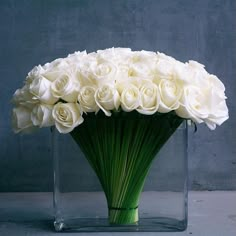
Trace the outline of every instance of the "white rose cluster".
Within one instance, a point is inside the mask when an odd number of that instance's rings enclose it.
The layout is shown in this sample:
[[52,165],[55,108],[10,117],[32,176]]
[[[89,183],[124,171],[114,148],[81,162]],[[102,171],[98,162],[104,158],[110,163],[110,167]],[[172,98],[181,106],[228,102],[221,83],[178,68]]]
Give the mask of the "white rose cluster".
[[226,103],[225,88],[222,82],[214,75],[207,73],[203,65],[195,61],[191,61],[184,63],[162,53],[146,51],[132,51],[128,48],[112,48],[91,53],[81,52],[76,52],[64,58],[57,59],[42,66],[37,66],[28,73],[23,87],[15,91],[12,101],[14,105],[12,119],[14,132],[28,131],[36,127],[47,127],[55,125],[59,132],[64,133],[71,132],[74,128],[82,123],[84,114],[92,112],[97,113],[100,109],[107,116],[111,116],[114,110],[121,110],[128,112],[135,110],[141,114],[150,115],[157,113],[175,112],[177,116],[199,123],[205,122],[210,129],[214,129],[228,119],[228,109]]

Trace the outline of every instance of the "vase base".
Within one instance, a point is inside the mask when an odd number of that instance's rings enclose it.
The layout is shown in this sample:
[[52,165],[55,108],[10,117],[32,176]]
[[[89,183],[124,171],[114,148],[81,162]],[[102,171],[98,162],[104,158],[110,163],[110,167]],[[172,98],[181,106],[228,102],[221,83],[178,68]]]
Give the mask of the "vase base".
[[170,218],[158,217],[160,218],[151,218],[141,219],[134,224],[130,225],[119,225],[109,224],[107,218],[90,218],[82,219],[80,218],[64,220],[55,221],[54,226],[56,231],[87,232],[144,232],[175,232],[184,231],[187,227],[187,221],[182,220],[178,220]]

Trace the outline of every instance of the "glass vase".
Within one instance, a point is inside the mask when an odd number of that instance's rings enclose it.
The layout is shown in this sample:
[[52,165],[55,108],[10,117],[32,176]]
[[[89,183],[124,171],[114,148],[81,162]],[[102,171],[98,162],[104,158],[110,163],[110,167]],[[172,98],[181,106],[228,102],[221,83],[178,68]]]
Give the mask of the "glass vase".
[[54,208],[55,218],[54,225],[56,231],[106,232],[119,231],[135,232],[140,231],[184,231],[187,226],[187,201],[188,197],[187,182],[188,178],[187,157],[187,122],[172,114],[156,115],[143,115],[133,112],[129,113],[121,112],[108,117],[102,114],[85,117],[84,123],[69,134],[59,134],[56,128],[52,130],[54,169]]

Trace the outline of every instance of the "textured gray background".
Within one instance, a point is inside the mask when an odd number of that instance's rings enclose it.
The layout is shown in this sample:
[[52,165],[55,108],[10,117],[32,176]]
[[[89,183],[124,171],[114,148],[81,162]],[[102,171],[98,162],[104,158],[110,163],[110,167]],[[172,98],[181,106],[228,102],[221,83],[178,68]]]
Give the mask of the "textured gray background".
[[198,133],[189,133],[189,157],[190,185],[192,189],[203,190],[228,189],[236,189],[236,107],[235,103],[236,79],[236,0],[140,0],[130,1],[124,0],[102,1],[82,0],[74,1],[68,0],[61,1],[19,0],[0,0],[0,137],[0,191],[47,191],[52,190],[52,163],[49,131],[45,129],[40,131],[37,135],[22,136],[12,134],[10,126],[10,99],[15,90],[22,85],[23,80],[28,72],[34,65],[43,64],[58,57],[62,57],[77,50],[84,50],[91,51],[115,46],[128,47],[137,50],[145,49],[155,51],[161,51],[183,61],[191,59],[197,60],[205,64],[208,71],[217,75],[225,83],[230,113],[230,120],[213,132],[203,125],[198,126]]

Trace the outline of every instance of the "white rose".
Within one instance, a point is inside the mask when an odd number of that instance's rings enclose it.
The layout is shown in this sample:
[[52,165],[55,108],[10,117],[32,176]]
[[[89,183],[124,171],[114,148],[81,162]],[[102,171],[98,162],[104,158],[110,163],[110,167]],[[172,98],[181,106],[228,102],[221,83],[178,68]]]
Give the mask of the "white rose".
[[16,90],[13,96],[13,97],[12,101],[15,106],[22,105],[30,109],[31,109],[40,101],[36,99],[35,99],[33,94],[30,93],[29,89],[29,85],[26,84],[23,88],[19,89]]
[[70,65],[64,58],[60,58],[48,63],[46,63],[43,67],[44,71],[42,75],[47,79],[52,82],[56,80],[63,72],[69,70],[72,65]]
[[78,93],[80,85],[78,80],[77,82],[75,78],[73,78],[73,74],[69,74],[61,73],[58,78],[52,82],[51,87],[51,91],[54,97],[58,98],[62,98],[64,100],[68,102],[75,102],[77,101]]
[[120,103],[120,99],[118,91],[113,87],[109,85],[104,85],[102,86],[96,90],[95,95],[95,99],[96,103],[100,109],[104,112],[106,116],[111,116],[111,114],[110,110],[117,109],[119,108]]
[[126,62],[129,59],[132,52],[130,48],[113,48],[115,47],[103,50],[98,50],[97,53],[98,57],[107,61],[111,61],[117,64]]
[[177,115],[184,118],[188,118],[198,123],[205,122],[210,129],[215,129],[217,125],[221,125],[224,121],[228,119],[229,115],[228,114],[228,109],[225,101],[226,97],[224,92],[225,88],[223,84],[216,76],[212,75],[205,75],[204,79],[204,83],[198,83],[198,87],[196,86],[186,86],[184,89],[183,95],[180,100],[180,107],[176,111]]
[[132,84],[123,84],[123,88],[121,92],[121,97],[120,99],[121,103],[121,107],[123,111],[129,112],[138,108],[140,104],[140,93],[138,87]]
[[31,113],[31,118],[32,122],[35,126],[44,127],[48,127],[54,125],[54,121],[52,117],[52,113],[53,105],[39,104],[37,104],[33,109]]
[[119,64],[118,67],[116,75],[115,79],[114,77],[113,85],[115,84],[119,91],[120,93],[120,87],[121,87],[125,84],[130,84],[128,83],[135,84],[135,85],[140,83],[139,82],[143,79],[140,77],[134,76],[132,69],[129,64],[128,64],[122,63],[124,64]]
[[32,121],[31,120],[31,109],[28,108],[23,106],[18,106],[14,108],[13,107],[12,118],[12,126],[15,133],[18,133],[22,131],[26,131],[32,127],[33,125]]
[[225,95],[225,87],[223,83],[219,80],[217,76],[213,75],[209,74],[211,75],[208,75],[207,79],[210,87],[215,90],[224,98],[226,98]]
[[174,71],[175,79],[179,80],[180,81],[186,85],[195,86],[205,88],[203,87],[208,87],[208,82],[207,78],[209,75],[205,70],[203,65],[193,61],[188,62],[190,63],[184,63],[186,64],[180,63],[176,64]]
[[27,85],[31,84],[34,79],[34,78],[42,76],[42,75],[45,71],[43,67],[40,65],[36,66],[35,66],[28,74],[26,78],[25,83]]
[[156,64],[155,72],[156,76],[155,81],[157,83],[162,79],[166,79],[170,80],[173,79],[174,73],[174,69],[176,64],[176,60],[173,58],[166,55],[162,53],[158,53],[157,56],[158,60]]
[[152,72],[150,66],[147,64],[139,62],[135,63],[129,65],[128,74],[129,77],[138,77],[144,79],[148,79],[148,78],[152,79],[152,76],[151,78]]
[[220,97],[219,96],[217,93],[213,92],[212,91],[212,96],[210,104],[208,104],[209,108],[209,113],[208,117],[204,119],[204,121],[211,130],[214,130],[216,127],[216,125],[220,125],[229,118],[228,109],[226,103],[226,101]]
[[137,110],[138,112],[146,115],[150,115],[155,113],[156,112],[157,112],[160,102],[160,97],[159,93],[158,88],[154,83],[147,81],[149,82],[145,82],[140,88],[140,105]]
[[60,133],[68,133],[72,131],[75,127],[79,125],[83,122],[82,111],[78,103],[64,103],[58,102],[54,107],[52,113],[53,118],[55,122],[55,125],[57,129]]
[[50,104],[51,105],[55,103],[58,99],[59,98],[55,98],[51,92],[50,86],[51,88],[51,82],[45,78],[41,76],[35,78],[34,79],[30,85],[29,86],[29,91],[34,95],[36,99],[38,99],[42,102],[46,104]]
[[159,52],[157,52],[158,61],[159,60],[163,60],[168,61],[174,63],[176,62],[176,59],[163,53]]
[[86,59],[87,55],[87,52],[85,51],[79,52],[81,51],[77,51],[77,52],[72,53],[74,54],[70,54],[64,59],[67,63],[72,64],[79,64]]
[[194,69],[199,70],[205,73],[207,73],[205,69],[205,66],[202,64],[198,62],[193,60],[189,60],[189,62],[187,64]]
[[209,114],[207,118],[204,119],[204,121],[207,125],[212,130],[216,128],[216,125],[220,125],[229,118],[228,109],[226,103],[226,97],[224,91],[225,91],[225,87],[221,81],[215,76],[213,75],[209,75],[208,79],[209,85],[210,88],[206,91],[208,91],[207,98],[205,103],[207,104],[209,110]]
[[152,80],[155,74],[155,70],[157,61],[157,57],[155,53],[153,52],[145,51],[142,51],[138,52],[133,52],[129,60],[128,65],[128,76],[131,77],[139,77],[143,79],[148,80],[146,79]]
[[158,111],[162,113],[166,113],[172,110],[176,110],[179,106],[179,100],[182,94],[182,86],[175,81],[168,80],[162,79],[159,84],[160,98],[160,105],[158,109]]
[[169,80],[173,79],[173,75],[174,65],[172,62],[164,61],[165,60],[162,60],[158,61],[156,69],[156,75],[155,82],[159,83],[158,82],[162,79],[166,79]]
[[95,95],[96,89],[93,87],[89,86],[85,86],[80,89],[78,97],[78,100],[84,112],[96,112],[100,109],[99,108],[95,100]]
[[111,62],[109,61],[102,61],[95,65],[92,64],[90,68],[90,77],[92,80],[94,84],[94,85],[101,86],[107,83],[108,83],[111,85],[115,83],[115,79],[117,70],[116,66]]
[[133,54],[130,54],[129,63],[131,64],[140,63],[148,65],[150,67],[157,62],[158,59],[156,53],[149,51],[141,50],[143,51],[135,51],[131,53]]
[[207,98],[202,89],[194,86],[187,86],[183,88],[183,92],[181,97],[180,100],[180,104],[179,108],[175,110],[177,115],[183,118],[191,119],[195,122],[198,123],[202,123],[204,119],[208,117],[209,113],[209,110],[206,103]]

